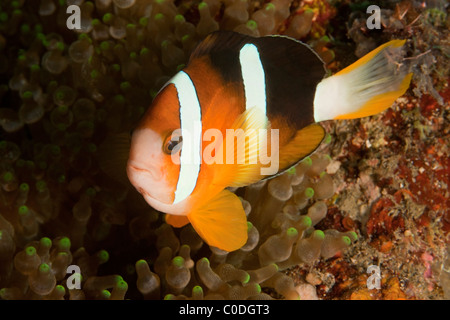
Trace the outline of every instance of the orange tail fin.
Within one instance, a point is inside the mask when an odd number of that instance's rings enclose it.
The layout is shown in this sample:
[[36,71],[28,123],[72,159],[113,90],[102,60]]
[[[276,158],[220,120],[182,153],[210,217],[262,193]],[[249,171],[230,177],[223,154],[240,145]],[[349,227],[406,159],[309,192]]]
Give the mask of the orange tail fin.
[[317,87],[314,103],[314,115],[316,122],[334,119],[349,119],[365,117],[381,112],[391,106],[396,99],[405,93],[409,86],[412,77],[412,73],[407,74],[399,69],[402,57],[401,53],[405,40],[393,40],[379,47],[366,55],[351,65],[332,76],[321,81]]

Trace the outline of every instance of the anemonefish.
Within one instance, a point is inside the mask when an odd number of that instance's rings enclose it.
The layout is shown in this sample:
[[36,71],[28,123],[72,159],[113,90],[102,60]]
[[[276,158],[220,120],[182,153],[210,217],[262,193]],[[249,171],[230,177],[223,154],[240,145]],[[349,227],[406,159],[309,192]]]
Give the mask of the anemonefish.
[[[256,38],[232,32],[218,31],[207,36],[193,52],[186,67],[175,75],[159,92],[132,135],[127,170],[128,178],[150,206],[166,214],[166,223],[179,228],[190,222],[199,235],[210,245],[226,251],[237,250],[247,242],[247,221],[240,199],[226,188],[245,186],[266,178],[260,169],[264,166],[258,161],[206,161],[205,157],[225,159],[225,154],[216,155],[230,142],[207,135],[209,129],[225,136],[230,129],[246,132],[260,130],[263,134],[247,141],[244,155],[247,160],[257,157],[263,148],[277,155],[277,170],[269,175],[274,176],[285,171],[313,152],[319,146],[325,135],[324,129],[317,123],[325,120],[358,118],[376,114],[391,106],[408,89],[412,74],[398,71],[393,52],[401,50],[405,40],[394,40],[382,45],[335,75],[327,77],[324,62],[308,45],[284,36],[268,36]],[[237,160],[238,151],[234,150],[233,160]],[[277,148],[273,150],[274,140]]]

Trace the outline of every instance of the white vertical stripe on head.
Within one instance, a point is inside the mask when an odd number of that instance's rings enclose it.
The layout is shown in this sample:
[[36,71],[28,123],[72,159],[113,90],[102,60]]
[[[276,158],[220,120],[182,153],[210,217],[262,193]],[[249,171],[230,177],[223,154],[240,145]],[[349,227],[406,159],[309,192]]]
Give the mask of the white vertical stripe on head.
[[196,185],[200,169],[201,161],[201,136],[202,132],[201,115],[201,108],[198,99],[195,87],[188,74],[180,70],[169,82],[174,84],[177,90],[180,107],[180,118],[181,134],[183,139],[180,160],[180,170],[177,184],[175,192],[175,197],[173,204],[177,203],[187,198],[192,192]]
[[259,109],[266,115],[266,97],[265,74],[257,47],[253,44],[249,43],[243,46],[240,51],[239,57],[244,88],[246,103],[246,110],[255,106]]

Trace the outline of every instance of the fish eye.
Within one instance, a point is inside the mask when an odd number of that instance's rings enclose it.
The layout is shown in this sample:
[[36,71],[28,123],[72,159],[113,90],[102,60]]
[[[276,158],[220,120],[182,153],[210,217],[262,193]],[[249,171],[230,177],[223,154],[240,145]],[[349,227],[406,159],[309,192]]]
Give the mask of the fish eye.
[[182,139],[183,141],[181,134],[178,132],[181,130],[175,130],[167,136],[163,145],[163,152],[169,155],[174,154],[181,150],[182,144]]

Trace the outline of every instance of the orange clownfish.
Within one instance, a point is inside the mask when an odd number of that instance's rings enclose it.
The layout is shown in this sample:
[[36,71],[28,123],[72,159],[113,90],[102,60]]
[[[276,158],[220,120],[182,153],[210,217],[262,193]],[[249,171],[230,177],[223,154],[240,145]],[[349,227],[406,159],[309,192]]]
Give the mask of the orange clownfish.
[[[324,63],[308,45],[284,36],[268,36],[256,38],[228,31],[218,31],[207,36],[192,53],[188,65],[174,76],[159,92],[133,133],[126,173],[130,181],[152,207],[167,214],[166,221],[173,226],[180,227],[190,222],[199,235],[210,245],[226,251],[237,250],[247,242],[246,216],[239,198],[226,188],[245,186],[285,171],[313,152],[319,146],[325,135],[324,129],[317,123],[325,120],[358,118],[375,114],[386,109],[408,89],[412,74],[398,72],[392,53],[401,48],[405,41],[393,40],[379,47],[335,75],[327,77]],[[236,140],[243,138],[245,142],[240,153]],[[264,154],[273,163],[261,162]],[[245,136],[249,132],[260,132],[256,135]],[[236,134],[228,139],[229,132]]]

